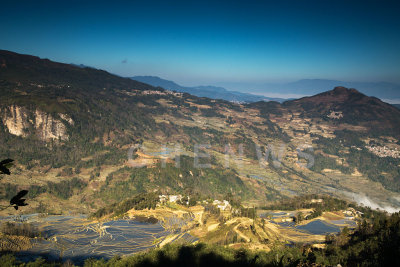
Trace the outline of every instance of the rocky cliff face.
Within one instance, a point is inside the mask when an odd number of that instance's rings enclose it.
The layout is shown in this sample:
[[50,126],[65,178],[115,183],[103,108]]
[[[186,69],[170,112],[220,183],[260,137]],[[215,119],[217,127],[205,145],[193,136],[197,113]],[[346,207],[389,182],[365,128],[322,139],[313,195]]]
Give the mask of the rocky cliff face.
[[28,110],[27,108],[14,105],[1,109],[1,118],[3,123],[11,134],[24,137],[33,132],[42,140],[46,141],[54,139],[68,140],[68,135],[66,131],[66,124],[70,124],[73,125],[73,121],[67,114],[58,114],[61,119],[55,119],[52,115],[36,109],[35,111]]
[[9,107],[1,110],[3,123],[8,129],[11,134],[19,136],[26,136],[29,125],[29,121],[27,117],[27,111],[23,108],[16,106],[11,106]]

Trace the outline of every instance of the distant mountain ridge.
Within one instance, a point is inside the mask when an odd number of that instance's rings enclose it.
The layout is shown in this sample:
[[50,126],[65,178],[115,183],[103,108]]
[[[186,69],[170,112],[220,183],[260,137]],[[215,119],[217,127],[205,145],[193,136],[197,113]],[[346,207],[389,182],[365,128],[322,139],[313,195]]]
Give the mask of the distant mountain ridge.
[[235,91],[230,91],[222,87],[212,86],[202,86],[188,87],[182,86],[172,81],[166,80],[156,76],[135,76],[130,78],[140,82],[146,83],[150,85],[163,88],[171,91],[184,92],[200,97],[205,97],[215,99],[220,99],[235,102],[244,102],[248,103],[262,101],[273,101],[282,102],[288,99],[280,98],[274,98],[257,95]]
[[359,91],[369,96],[374,96],[386,101],[390,100],[400,105],[400,85],[387,82],[346,82],[337,80],[321,79],[303,79],[294,82],[284,83],[264,83],[260,84],[238,83],[219,83],[216,85],[225,86],[237,90],[250,90],[256,94],[263,94],[268,95],[268,93],[276,93],[278,92],[283,95],[287,94],[308,95],[314,95],[319,93],[322,91],[328,91],[335,87],[340,86],[348,88],[355,88]]
[[346,82],[334,80],[314,79],[304,79],[296,82],[290,83],[286,86],[299,88],[299,90],[310,90],[310,94],[315,94],[323,90],[327,90],[339,86],[350,88],[356,88],[361,92],[369,96],[374,96],[379,98],[384,99],[400,98],[400,85],[395,84],[386,82]]
[[[328,91],[336,87],[340,86],[348,88],[357,88],[357,90],[368,96],[372,96],[377,97],[386,102],[396,105],[400,105],[400,85],[387,82],[345,82],[337,80],[319,79],[303,79],[298,81],[287,83],[267,83],[258,85],[243,83],[218,83],[217,86],[200,86],[188,87],[182,86],[172,81],[166,80],[156,76],[133,76],[131,79],[170,90],[189,93],[201,97],[206,97],[216,99],[221,99],[236,102],[245,102],[249,103],[261,101],[276,101],[281,103],[285,101],[295,99],[290,95],[314,95],[318,94],[322,91]],[[253,93],[244,93],[234,90],[252,90]],[[269,97],[268,92],[274,95],[279,94],[283,97]],[[233,88],[233,91],[224,88]]]

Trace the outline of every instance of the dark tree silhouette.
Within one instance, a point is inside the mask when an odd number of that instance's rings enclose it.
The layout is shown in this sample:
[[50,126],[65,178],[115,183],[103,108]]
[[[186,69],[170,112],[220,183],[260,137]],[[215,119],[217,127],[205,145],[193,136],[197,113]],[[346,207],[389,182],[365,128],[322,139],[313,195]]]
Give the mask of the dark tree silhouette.
[[25,200],[27,199],[22,199],[28,192],[27,190],[23,190],[19,192],[18,193],[18,194],[11,199],[10,202],[10,206],[13,206],[17,211],[19,206],[26,206],[29,204],[25,203]]
[[[28,205],[22,197],[23,197],[28,194],[28,190],[22,190],[18,192],[18,194],[11,198],[9,206],[4,206],[0,208],[1,211],[10,207],[14,207],[15,210],[18,210],[19,207],[26,206]],[[8,170],[10,163],[11,165],[14,160],[12,159],[5,159],[0,162],[0,172],[3,174],[9,175],[11,174],[9,168]]]
[[10,159],[6,159],[0,162],[0,172],[4,174],[10,175],[10,170],[8,169],[9,165],[15,160]]

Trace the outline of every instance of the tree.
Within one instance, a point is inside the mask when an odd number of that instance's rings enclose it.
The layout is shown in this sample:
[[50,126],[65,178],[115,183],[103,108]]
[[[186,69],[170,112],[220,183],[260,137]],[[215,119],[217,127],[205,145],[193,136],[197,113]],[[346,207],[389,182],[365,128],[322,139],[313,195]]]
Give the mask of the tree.
[[297,224],[304,220],[304,216],[302,212],[298,212],[295,216],[294,219]]

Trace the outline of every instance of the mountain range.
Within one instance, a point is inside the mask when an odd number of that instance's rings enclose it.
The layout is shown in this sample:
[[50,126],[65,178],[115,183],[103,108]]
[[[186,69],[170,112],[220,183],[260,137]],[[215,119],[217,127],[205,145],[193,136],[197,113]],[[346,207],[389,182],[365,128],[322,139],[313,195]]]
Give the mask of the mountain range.
[[[218,83],[228,88],[233,88],[242,91],[251,91],[254,93],[245,93],[237,91],[232,91],[220,86],[200,86],[188,87],[182,86],[172,81],[166,80],[156,76],[135,76],[130,78],[132,79],[158,87],[179,92],[184,92],[201,97],[205,97],[224,100],[244,103],[248,103],[260,101],[276,101],[281,103],[288,100],[294,99],[293,96],[297,95],[301,96],[314,95],[323,91],[327,91],[337,86],[349,88],[357,88],[357,90],[369,96],[375,96],[391,104],[400,105],[400,85],[386,82],[345,82],[337,80],[317,79],[305,79],[288,83],[267,83],[263,84],[239,83]],[[280,95],[283,97],[268,97],[268,95]]]
[[[400,205],[400,128],[400,110],[374,97],[369,97],[355,89],[340,87],[312,96],[280,103],[263,101],[241,104],[183,93],[170,92],[172,87],[164,88],[117,76],[102,70],[54,62],[36,57],[0,50],[0,157],[15,159],[15,165],[10,176],[0,176],[0,203],[8,206],[7,201],[21,189],[29,191],[29,212],[43,212],[43,202],[48,208],[47,212],[60,213],[66,210],[77,212],[92,212],[106,204],[119,202],[135,194],[146,192],[158,192],[162,194],[189,194],[222,199],[228,195],[250,205],[262,205],[295,195],[321,193],[361,202],[394,212]],[[211,165],[205,169],[197,166],[199,153],[209,153],[199,161]]]
[[172,81],[166,80],[156,76],[135,76],[130,78],[131,79],[152,85],[152,86],[161,87],[168,90],[188,93],[200,97],[206,97],[214,99],[220,99],[234,102],[245,103],[261,101],[273,101],[282,102],[288,99],[265,97],[265,96],[246,93],[235,91],[230,91],[222,87],[212,86],[202,86],[188,87],[182,86]]

